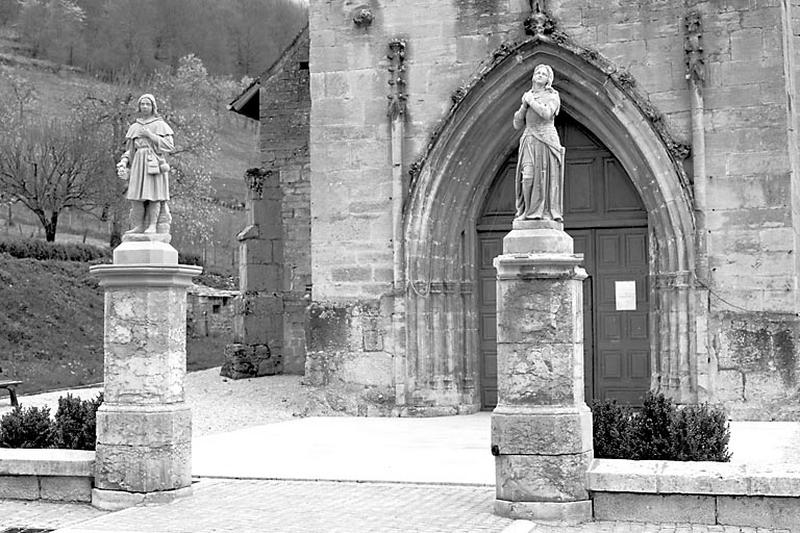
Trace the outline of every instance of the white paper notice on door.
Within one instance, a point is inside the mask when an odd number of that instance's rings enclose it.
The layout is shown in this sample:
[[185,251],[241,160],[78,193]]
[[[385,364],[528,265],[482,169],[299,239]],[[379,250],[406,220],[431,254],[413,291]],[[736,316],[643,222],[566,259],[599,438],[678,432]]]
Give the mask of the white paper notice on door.
[[615,288],[616,310],[620,311],[629,310],[636,310],[636,281],[615,281]]

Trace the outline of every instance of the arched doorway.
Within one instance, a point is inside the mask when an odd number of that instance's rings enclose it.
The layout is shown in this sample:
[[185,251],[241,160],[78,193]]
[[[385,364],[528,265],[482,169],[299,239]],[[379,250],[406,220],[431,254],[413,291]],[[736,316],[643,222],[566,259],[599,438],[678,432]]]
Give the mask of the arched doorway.
[[435,133],[409,184],[409,194],[403,209],[403,263],[399,275],[406,281],[401,301],[396,308],[398,349],[395,366],[398,403],[405,403],[410,412],[435,414],[471,412],[481,407],[480,378],[480,330],[477,223],[489,190],[519,138],[509,123],[523,92],[529,87],[532,70],[540,61],[550,63],[557,75],[553,86],[560,92],[563,112],[582,124],[590,124],[595,137],[614,155],[647,209],[648,243],[650,389],[660,389],[682,403],[697,401],[709,376],[709,360],[704,339],[706,310],[693,282],[695,232],[691,192],[679,165],[638,101],[602,69],[588,60],[592,54],[538,37],[514,47],[467,90]]
[[[649,302],[648,273],[648,226],[646,209],[632,182],[616,157],[591,133],[568,115],[563,114],[556,120],[560,136],[566,149],[565,170],[565,230],[574,238],[575,252],[584,254],[584,265],[590,277],[584,282],[584,338],[585,392],[587,399],[615,399],[624,403],[639,404],[651,381],[650,346],[648,327]],[[480,380],[481,406],[485,409],[493,408],[497,403],[496,372],[496,314],[494,257],[502,253],[502,238],[510,231],[514,210],[514,175],[517,152],[512,151],[494,179],[476,223],[479,296]],[[617,301],[618,286],[621,292],[633,288],[633,301]]]

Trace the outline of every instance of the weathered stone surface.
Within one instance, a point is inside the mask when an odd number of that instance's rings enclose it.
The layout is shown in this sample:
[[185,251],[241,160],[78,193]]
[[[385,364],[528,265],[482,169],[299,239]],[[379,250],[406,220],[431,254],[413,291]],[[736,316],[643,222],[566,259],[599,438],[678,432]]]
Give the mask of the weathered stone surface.
[[47,500],[69,502],[91,502],[93,478],[89,476],[81,477],[57,477],[43,476],[39,478],[41,499]]
[[39,498],[38,476],[12,476],[0,475],[0,499],[11,499],[34,500]]
[[659,487],[659,492],[663,493],[688,494],[740,494],[747,493],[750,485],[745,465],[739,464],[712,462],[707,461],[697,462],[664,461],[658,477]]
[[715,524],[716,501],[714,496],[677,494],[671,495],[628,493],[597,492],[592,495],[595,519],[613,521],[655,522],[707,524]]
[[499,404],[504,405],[578,405],[584,401],[583,364],[583,343],[564,344],[548,343],[509,343],[501,342],[497,344],[499,397]]
[[192,486],[180,489],[145,493],[137,493],[114,490],[109,490],[96,488],[92,489],[92,496],[91,501],[93,506],[99,509],[110,511],[115,511],[124,509],[141,504],[148,505],[148,504],[161,505],[192,495]]
[[[782,464],[778,465],[762,464],[748,464],[746,470],[748,481],[748,495],[800,497],[800,464]],[[739,493],[727,492],[727,494],[737,494]]]
[[15,476],[19,475],[62,476],[92,476],[94,472],[95,451],[56,449],[30,449],[0,448],[0,475],[6,475]]
[[191,440],[192,417],[191,410],[186,404],[170,404],[163,406],[141,405],[123,405],[103,402],[97,413],[97,427],[98,443],[108,445],[150,446],[156,448],[176,443],[185,443]]
[[492,414],[491,427],[491,444],[501,455],[528,454],[576,454],[591,451],[593,447],[591,411],[585,406],[566,409],[529,408],[519,413],[502,406],[497,407]]
[[[514,502],[497,499],[494,503],[494,512],[501,516],[517,519],[530,520],[537,522],[554,523],[561,525],[572,525],[590,521],[592,517],[592,500],[587,500],[568,502]],[[528,522],[528,529],[523,530],[527,533],[531,533],[530,522]]]
[[228,344],[224,351],[225,361],[220,371],[220,375],[234,379],[240,379],[279,374],[282,370],[282,358],[279,353],[273,356],[269,347],[263,344],[250,345],[236,344]]
[[98,443],[96,454],[96,473],[95,488],[133,492],[146,492],[170,490],[187,487],[191,484],[191,442],[181,442],[161,447],[142,446],[108,445]]
[[587,489],[594,492],[621,492],[663,494],[688,494],[787,497],[800,497],[800,466],[793,464],[752,464],[712,462],[646,461],[637,461],[614,459],[594,459],[587,473]]
[[125,402],[146,403],[174,403],[183,399],[183,377],[185,373],[186,300],[184,287],[145,287],[134,289],[110,289],[106,291],[105,342],[105,399],[113,403]]
[[612,459],[594,459],[587,473],[587,490],[594,492],[625,492],[648,493],[658,493],[659,481],[658,475],[663,468],[663,461],[639,461]]
[[513,342],[537,344],[544,343],[555,343],[564,344],[583,340],[583,326],[578,317],[582,307],[582,294],[580,282],[576,280],[561,280],[533,279],[535,280],[498,281],[497,299],[498,303],[498,342]]
[[717,499],[717,523],[724,525],[729,525],[772,528],[788,528],[794,531],[800,524],[800,500],[796,497],[756,497],[720,496]]
[[497,499],[516,502],[566,502],[589,499],[585,484],[586,472],[592,459],[592,451],[577,454],[555,455],[502,455],[495,458],[497,483]]

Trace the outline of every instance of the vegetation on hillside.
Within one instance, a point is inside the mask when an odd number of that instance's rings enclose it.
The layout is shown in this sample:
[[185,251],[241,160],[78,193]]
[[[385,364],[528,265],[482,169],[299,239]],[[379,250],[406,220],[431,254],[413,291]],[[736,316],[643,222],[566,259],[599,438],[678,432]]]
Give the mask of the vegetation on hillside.
[[270,65],[306,22],[305,2],[294,0],[4,0],[0,5],[0,27],[14,27],[20,34],[22,43],[33,57],[82,68],[111,80],[121,76],[151,74],[161,67],[177,68],[180,58],[195,53],[214,75],[257,76]]

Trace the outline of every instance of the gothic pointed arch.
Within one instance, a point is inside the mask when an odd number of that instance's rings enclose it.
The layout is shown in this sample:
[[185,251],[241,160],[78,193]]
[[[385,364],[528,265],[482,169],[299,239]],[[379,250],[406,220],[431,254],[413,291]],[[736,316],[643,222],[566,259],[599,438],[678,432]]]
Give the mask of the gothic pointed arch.
[[681,167],[664,136],[652,123],[652,114],[607,70],[596,65],[587,54],[540,35],[509,49],[464,91],[436,134],[412,180],[404,212],[406,315],[409,319],[405,333],[407,405],[429,405],[434,397],[462,407],[477,404],[478,318],[475,290],[475,222],[492,181],[517,138],[510,121],[537,63],[549,63],[556,73],[555,88],[560,92],[563,110],[588,128],[613,152],[627,172],[646,206],[651,234],[650,285],[652,308],[650,316],[652,385],[682,402],[696,401],[706,372],[705,356],[699,357],[697,324],[704,309],[695,303],[691,284],[695,250],[695,233],[691,191]]

